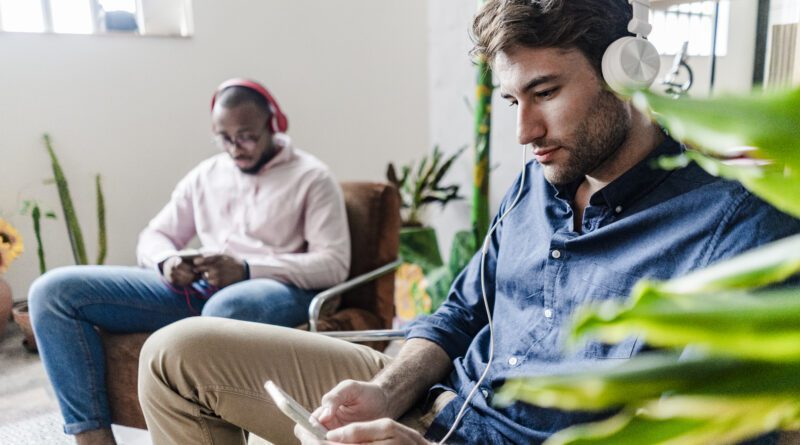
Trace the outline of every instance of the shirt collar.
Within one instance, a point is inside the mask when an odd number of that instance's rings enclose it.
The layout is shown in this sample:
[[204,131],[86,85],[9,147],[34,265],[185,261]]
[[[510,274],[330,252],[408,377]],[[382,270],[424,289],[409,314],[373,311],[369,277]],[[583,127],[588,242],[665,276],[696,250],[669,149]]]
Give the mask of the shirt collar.
[[[610,208],[623,207],[649,192],[670,174],[669,170],[661,169],[653,165],[655,159],[667,155],[678,155],[685,150],[683,146],[666,134],[665,140],[658,145],[641,161],[590,197],[590,205],[604,205]],[[569,202],[573,200],[578,188],[585,178],[581,177],[575,181],[561,185],[554,185],[557,197]]]
[[257,175],[261,175],[279,165],[289,161],[294,157],[294,151],[291,139],[286,133],[277,133],[273,135],[275,144],[280,148],[279,152],[266,164],[260,169]]
[[642,196],[647,194],[671,174],[671,170],[663,169],[655,165],[655,160],[662,156],[677,155],[684,151],[684,147],[666,134],[664,141],[657,146],[644,159],[593,195],[590,199],[590,205],[605,205],[610,208],[621,206],[625,207]]

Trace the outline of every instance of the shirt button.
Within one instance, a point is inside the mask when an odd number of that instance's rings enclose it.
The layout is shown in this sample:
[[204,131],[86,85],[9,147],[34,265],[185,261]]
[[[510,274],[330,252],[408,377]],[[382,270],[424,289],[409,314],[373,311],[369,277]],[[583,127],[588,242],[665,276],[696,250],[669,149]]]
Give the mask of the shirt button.
[[544,316],[547,318],[552,318],[553,313],[552,309],[548,308],[544,310]]
[[561,256],[561,252],[558,250],[553,250],[551,254],[551,256],[555,259],[559,259]]
[[489,394],[489,393],[486,389],[482,389],[481,391],[484,397],[484,398],[488,398]]
[[509,365],[514,366],[518,363],[518,359],[517,358],[512,356],[508,360]]
[[615,208],[615,212],[617,213],[621,213],[623,209],[623,207],[622,206],[618,206]]

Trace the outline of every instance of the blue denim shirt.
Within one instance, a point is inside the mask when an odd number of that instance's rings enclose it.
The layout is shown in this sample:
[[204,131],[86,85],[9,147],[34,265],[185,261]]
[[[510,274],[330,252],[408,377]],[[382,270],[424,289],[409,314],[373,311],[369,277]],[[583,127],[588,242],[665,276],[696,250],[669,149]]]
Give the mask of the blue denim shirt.
[[[613,346],[594,342],[574,351],[564,350],[565,327],[578,307],[591,301],[625,298],[634,284],[642,278],[665,279],[678,276],[770,241],[800,232],[800,221],[783,214],[745,190],[740,184],[710,176],[694,164],[671,172],[651,167],[654,157],[679,153],[684,149],[669,137],[640,163],[592,196],[585,210],[580,234],[573,229],[573,212],[570,205],[579,182],[556,188],[545,180],[538,162],[527,164],[525,185],[519,202],[493,234],[486,260],[486,293],[493,311],[495,336],[495,358],[486,380],[472,401],[452,443],[538,443],[560,429],[603,416],[609,413],[568,412],[517,403],[503,409],[491,406],[493,392],[509,377],[545,375],[611,365],[640,352],[646,346],[635,337]],[[429,439],[439,440],[449,428],[465,398],[484,370],[488,360],[489,332],[480,289],[480,254],[476,254],[453,284],[447,301],[432,315],[410,326],[406,338],[424,338],[441,346],[453,360],[454,369],[444,384],[437,386],[455,391],[458,395],[437,417],[427,434]],[[499,215],[512,203],[520,183],[519,177],[500,205]]]

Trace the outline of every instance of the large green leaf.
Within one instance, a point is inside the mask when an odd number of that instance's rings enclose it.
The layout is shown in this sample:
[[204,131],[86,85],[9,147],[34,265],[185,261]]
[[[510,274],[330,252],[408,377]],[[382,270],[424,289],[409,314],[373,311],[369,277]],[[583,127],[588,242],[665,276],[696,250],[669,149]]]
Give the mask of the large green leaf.
[[794,429],[800,426],[800,400],[780,397],[743,398],[686,397],[670,397],[651,401],[638,410],[629,409],[605,421],[576,426],[560,431],[544,443],[548,445],[615,445],[620,444],[633,445],[640,444],[663,445],[719,445],[736,443],[778,429]]
[[800,88],[790,91],[779,91],[739,97],[720,97],[709,99],[687,99],[675,100],[644,91],[634,94],[634,103],[641,108],[654,112],[659,121],[663,123],[677,139],[687,142],[719,155],[726,156],[739,151],[743,146],[752,148],[746,155],[762,159],[777,160],[800,171]]
[[435,229],[431,227],[403,227],[400,232],[400,238],[399,253],[401,258],[406,262],[419,265],[426,274],[443,265],[443,263],[439,249]]
[[428,292],[431,298],[433,310],[437,309],[446,299],[453,282],[458,275],[466,266],[476,251],[475,238],[470,231],[460,231],[455,234],[451,247],[448,264],[426,273],[426,278],[428,282]]
[[756,293],[711,293],[676,295],[666,294],[653,291],[644,293],[629,303],[605,302],[598,306],[585,308],[578,314],[571,336],[573,343],[584,336],[591,336],[606,342],[618,342],[632,335],[642,335],[648,344],[658,347],[682,347],[690,344],[694,346],[734,357],[749,358],[777,361],[784,360],[800,360],[800,288],[786,288]]
[[800,362],[794,362],[777,364],[771,362],[708,357],[679,361],[676,355],[652,354],[638,357],[614,367],[604,367],[600,363],[591,370],[569,374],[508,379],[495,395],[493,402],[501,407],[517,400],[541,406],[571,410],[601,410],[626,406],[639,406],[647,401],[660,398],[665,392],[674,395],[712,397],[716,395],[731,398],[759,398],[786,397],[800,399]]

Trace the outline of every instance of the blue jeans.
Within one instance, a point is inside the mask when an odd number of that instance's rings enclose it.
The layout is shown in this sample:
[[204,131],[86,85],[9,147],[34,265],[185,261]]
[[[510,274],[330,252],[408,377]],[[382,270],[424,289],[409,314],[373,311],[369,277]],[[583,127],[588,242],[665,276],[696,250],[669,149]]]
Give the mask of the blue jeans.
[[[104,350],[96,327],[119,333],[154,331],[178,320],[195,315],[223,317],[292,327],[307,322],[307,308],[315,293],[268,279],[252,279],[225,287],[207,298],[197,292],[188,292],[168,286],[156,272],[139,268],[112,266],[71,266],[53,270],[36,280],[30,288],[29,310],[41,357],[56,394],[65,422],[64,431],[68,434],[109,427],[111,422],[106,390]],[[203,281],[193,285],[202,291]]]

